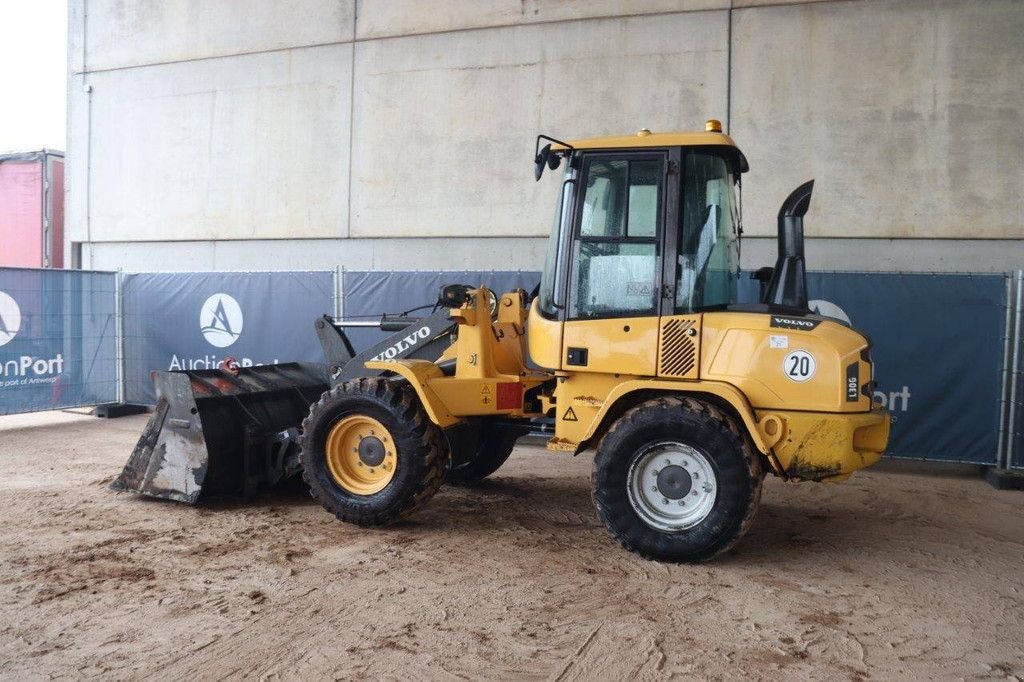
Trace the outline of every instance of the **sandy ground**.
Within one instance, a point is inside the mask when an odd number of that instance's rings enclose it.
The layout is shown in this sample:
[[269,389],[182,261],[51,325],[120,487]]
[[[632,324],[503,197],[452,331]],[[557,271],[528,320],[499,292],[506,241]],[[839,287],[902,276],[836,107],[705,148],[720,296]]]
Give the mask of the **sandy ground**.
[[493,482],[474,492],[445,487],[416,518],[387,530],[363,530],[337,522],[298,490],[240,505],[199,508],[152,501],[107,490],[146,421],[144,416],[111,421],[61,414],[0,420],[0,677],[21,679],[53,677],[266,678],[370,677],[436,679],[472,678],[645,679],[687,674],[707,678],[1021,678],[1024,669],[1024,493],[995,490],[976,477],[922,473],[891,466],[857,475],[844,485],[786,484],[769,479],[760,515],[739,549],[710,565],[678,566],[646,562],[613,545],[592,511],[588,488],[589,460],[522,446]]

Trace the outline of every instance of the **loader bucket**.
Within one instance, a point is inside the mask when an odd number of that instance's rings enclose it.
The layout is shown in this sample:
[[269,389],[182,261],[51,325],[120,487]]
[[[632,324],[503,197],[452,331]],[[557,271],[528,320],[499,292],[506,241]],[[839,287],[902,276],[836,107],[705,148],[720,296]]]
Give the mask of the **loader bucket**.
[[111,484],[112,489],[194,504],[215,497],[246,497],[275,485],[283,478],[298,471],[297,452],[297,430],[312,404],[329,388],[325,368],[315,364],[289,363],[238,369],[237,374],[225,370],[159,371],[152,373],[157,395],[156,408],[121,475]]

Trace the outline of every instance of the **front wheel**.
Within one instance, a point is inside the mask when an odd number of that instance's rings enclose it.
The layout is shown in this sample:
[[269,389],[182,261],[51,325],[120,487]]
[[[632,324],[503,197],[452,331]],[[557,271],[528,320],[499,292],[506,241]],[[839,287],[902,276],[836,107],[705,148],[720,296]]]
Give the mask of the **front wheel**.
[[625,548],[649,559],[677,562],[703,562],[731,548],[746,532],[759,505],[763,475],[760,459],[731,417],[712,405],[691,398],[665,397],[649,401],[631,409],[616,421],[603,439],[593,462],[592,495],[599,516],[610,532]]
[[441,431],[430,421],[412,388],[381,378],[363,378],[344,383],[327,392],[313,405],[303,423],[300,458],[303,466],[303,476],[312,496],[339,519],[364,526],[384,525],[411,514],[435,494],[442,483],[448,454]]

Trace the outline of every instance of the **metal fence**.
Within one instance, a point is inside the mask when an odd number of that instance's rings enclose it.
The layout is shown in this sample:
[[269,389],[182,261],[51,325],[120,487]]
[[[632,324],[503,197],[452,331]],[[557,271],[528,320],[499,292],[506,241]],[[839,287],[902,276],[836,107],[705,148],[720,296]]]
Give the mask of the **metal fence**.
[[115,402],[119,399],[120,369],[117,356],[118,332],[118,280],[117,273],[39,269],[0,268],[0,415]]
[[[429,312],[439,288],[447,283],[486,284],[498,291],[537,286],[540,273],[513,271],[431,271],[407,272],[329,271],[165,273],[133,273],[0,269],[0,414],[117,402],[151,404],[154,400],[150,371],[215,367],[230,355],[243,365],[290,361],[320,362],[321,357],[312,322],[323,313],[351,319],[376,318],[382,313]],[[816,272],[808,276],[812,310],[847,321],[870,336],[879,385],[875,397],[894,414],[893,433],[888,456],[1024,468],[1024,331],[1022,327],[1022,275]],[[356,330],[351,337],[358,350],[378,341],[383,333],[372,330]],[[757,284],[744,277],[740,283],[740,299],[756,300]]]

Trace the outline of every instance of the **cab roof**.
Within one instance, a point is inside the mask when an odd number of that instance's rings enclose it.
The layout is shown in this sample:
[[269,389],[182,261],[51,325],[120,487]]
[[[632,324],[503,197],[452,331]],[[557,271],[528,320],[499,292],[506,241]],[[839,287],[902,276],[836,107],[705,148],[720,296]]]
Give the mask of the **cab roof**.
[[[644,128],[631,135],[609,136],[570,140],[566,144],[574,150],[607,149],[630,149],[707,146],[731,148],[735,153],[742,172],[746,172],[749,168],[746,159],[732,138],[721,132],[721,123],[709,119],[704,132],[674,132],[656,133]],[[561,144],[551,144],[552,150],[560,152],[565,151],[567,147]]]

